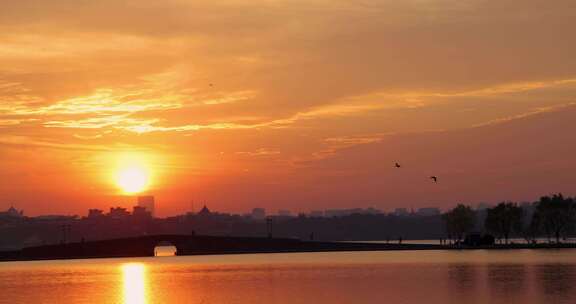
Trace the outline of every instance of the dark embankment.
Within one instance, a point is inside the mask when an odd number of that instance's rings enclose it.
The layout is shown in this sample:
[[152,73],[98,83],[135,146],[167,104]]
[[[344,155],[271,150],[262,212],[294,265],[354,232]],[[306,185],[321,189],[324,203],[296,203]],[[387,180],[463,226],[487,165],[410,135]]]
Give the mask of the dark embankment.
[[18,251],[0,252],[0,261],[91,258],[132,257],[143,257],[154,256],[154,248],[160,244],[173,244],[177,249],[177,255],[229,254],[248,253],[302,252],[341,251],[395,250],[408,250],[441,249],[439,245],[393,244],[323,242],[305,241],[293,239],[239,237],[190,236],[182,235],[157,235],[152,236],[85,242],[51,245],[25,248]]

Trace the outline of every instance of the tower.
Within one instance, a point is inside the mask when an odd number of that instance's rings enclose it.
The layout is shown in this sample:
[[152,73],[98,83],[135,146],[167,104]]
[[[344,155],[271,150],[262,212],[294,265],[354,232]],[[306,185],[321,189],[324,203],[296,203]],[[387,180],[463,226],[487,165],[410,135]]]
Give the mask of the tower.
[[146,211],[150,212],[153,218],[155,215],[155,200],[154,196],[139,196],[137,200],[137,203],[139,207],[143,207],[146,208]]

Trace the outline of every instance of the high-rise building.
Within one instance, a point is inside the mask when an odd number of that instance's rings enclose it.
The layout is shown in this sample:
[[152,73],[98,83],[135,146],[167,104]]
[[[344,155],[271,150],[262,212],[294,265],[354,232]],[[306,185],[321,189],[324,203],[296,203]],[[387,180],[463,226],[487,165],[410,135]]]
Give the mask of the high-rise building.
[[155,214],[155,200],[154,196],[139,196],[137,200],[137,205],[140,207],[144,207],[154,218]]

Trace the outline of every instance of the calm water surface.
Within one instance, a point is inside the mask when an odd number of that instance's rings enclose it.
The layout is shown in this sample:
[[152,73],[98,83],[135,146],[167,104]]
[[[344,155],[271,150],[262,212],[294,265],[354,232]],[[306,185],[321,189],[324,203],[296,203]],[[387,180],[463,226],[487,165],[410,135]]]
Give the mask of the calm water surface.
[[456,251],[423,251],[312,253],[205,256],[189,257],[165,257],[130,259],[109,259],[0,263],[0,303],[124,303],[128,304],[161,303],[407,303],[576,303],[576,250]]

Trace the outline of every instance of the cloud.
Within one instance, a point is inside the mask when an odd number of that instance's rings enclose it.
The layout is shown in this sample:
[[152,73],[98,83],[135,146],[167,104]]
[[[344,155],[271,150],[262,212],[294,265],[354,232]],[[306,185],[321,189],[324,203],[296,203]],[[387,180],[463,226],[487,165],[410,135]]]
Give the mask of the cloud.
[[515,115],[507,117],[504,117],[492,120],[479,124],[472,126],[473,127],[481,127],[501,124],[509,122],[520,119],[524,119],[532,116],[539,115],[543,113],[553,112],[560,111],[566,109],[570,110],[576,106],[576,102],[572,102],[570,103],[545,107],[539,107],[528,112]]
[[44,126],[50,128],[61,128],[84,129],[100,129],[113,126],[117,126],[118,124],[129,125],[140,125],[144,123],[150,123],[150,121],[138,120],[128,118],[126,114],[124,115],[108,116],[87,118],[85,119],[73,120],[69,120],[57,121],[59,120],[48,121],[44,123]]
[[[111,126],[139,134],[157,132],[184,132],[204,130],[221,130],[262,129],[267,128],[276,129],[289,128],[296,124],[307,121],[339,117],[361,116],[370,113],[386,110],[429,106],[435,103],[446,103],[452,99],[494,97],[510,95],[527,92],[571,86],[576,83],[574,79],[521,83],[495,86],[467,91],[451,92],[388,93],[379,93],[362,96],[347,98],[334,104],[323,105],[300,112],[284,118],[262,119],[256,123],[247,123],[219,122],[204,124],[187,124],[168,126],[162,126],[163,118],[143,120],[127,118],[123,116],[90,119],[83,121],[74,121],[66,123],[60,122],[51,122],[47,124],[51,126],[57,125],[68,127],[100,127]],[[245,92],[231,93],[229,100],[246,100],[253,96],[253,92]]]
[[[348,136],[331,137],[323,140],[328,146],[321,150],[312,154],[312,159],[317,160],[330,157],[335,155],[340,150],[356,146],[380,142],[386,136],[391,134],[369,134],[371,135]],[[308,159],[303,162],[309,161]]]
[[218,123],[202,125],[198,124],[191,124],[176,126],[169,127],[161,126],[154,126],[153,123],[157,121],[141,122],[135,120],[133,125],[121,126],[117,126],[116,128],[140,134],[155,132],[183,132],[188,131],[211,130],[221,130],[242,129],[246,129],[257,128],[261,125],[247,125],[228,123]]
[[0,138],[0,146],[28,147],[45,148],[63,150],[83,151],[88,152],[96,152],[109,151],[113,149],[103,145],[84,145],[62,142],[56,142],[52,140],[35,137],[15,135],[2,135]]
[[474,98],[483,98],[504,96],[527,92],[558,88],[559,89],[566,87],[576,87],[576,79],[565,79],[541,81],[535,81],[504,84],[468,90],[448,91],[431,91],[417,90],[414,92],[379,92],[345,98],[343,102],[350,104],[364,104],[368,109],[371,104],[373,109],[398,108],[408,108],[421,107],[440,102],[446,102],[451,99]]
[[101,138],[103,137],[103,134],[88,135],[74,134],[73,136],[76,138],[84,140],[89,140]]
[[0,119],[0,127],[5,126],[11,126],[18,125],[22,122],[21,120],[13,119]]
[[182,107],[182,100],[185,96],[174,91],[173,87],[158,87],[155,83],[146,82],[139,86],[129,86],[127,87],[99,89],[95,92],[87,96],[81,96],[55,102],[51,104],[38,106],[31,102],[5,106],[0,114],[27,116],[35,115],[39,116],[60,115],[94,114],[98,115],[124,113],[132,113],[156,110],[177,109]]
[[201,104],[208,105],[217,105],[234,103],[248,100],[254,98],[256,94],[254,91],[240,91],[238,92],[217,92],[216,96],[199,96],[194,98],[194,100],[198,100]]
[[265,149],[267,148],[260,148],[254,151],[243,151],[235,152],[235,154],[244,156],[257,157],[267,157],[281,154],[281,152],[280,151]]
[[[0,105],[0,125],[11,125],[18,124],[23,121],[35,121],[44,126],[50,128],[95,129],[112,127],[140,133],[155,131],[175,131],[194,130],[206,128],[214,129],[233,128],[233,124],[221,123],[204,126],[187,125],[175,127],[156,127],[152,124],[162,121],[162,117],[156,118],[144,118],[132,117],[138,114],[156,113],[161,115],[163,111],[194,107],[199,105],[210,106],[222,105],[244,101],[253,97],[255,92],[247,90],[241,91],[209,93],[201,92],[197,93],[196,89],[185,87],[179,70],[144,77],[140,83],[112,88],[101,88],[88,95],[75,97],[50,103],[38,102],[39,98],[33,97],[26,99],[23,95],[16,96],[25,100],[15,102],[13,94],[9,99],[4,98],[4,103]],[[11,92],[28,92],[21,83],[2,83],[2,92],[7,95]],[[1,117],[14,117],[9,119]]]
[[325,141],[329,143],[337,145],[339,147],[347,147],[362,144],[372,143],[380,141],[385,134],[371,134],[373,135],[353,136],[346,136],[326,138]]

